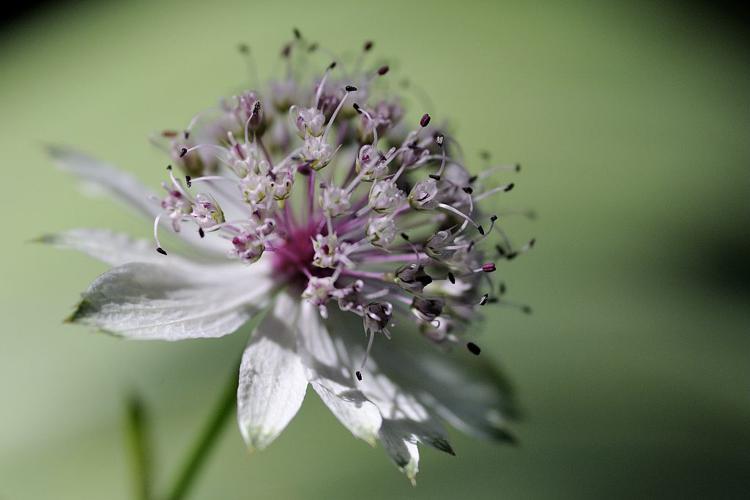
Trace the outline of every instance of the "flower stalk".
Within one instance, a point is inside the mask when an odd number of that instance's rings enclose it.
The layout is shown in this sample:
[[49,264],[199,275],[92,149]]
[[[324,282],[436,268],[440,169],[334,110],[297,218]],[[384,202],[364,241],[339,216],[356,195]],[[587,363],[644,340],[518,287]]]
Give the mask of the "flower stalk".
[[126,406],[126,436],[130,455],[134,488],[134,498],[138,500],[152,500],[152,463],[148,415],[142,400],[137,395],[133,395],[128,398]]
[[235,366],[227,380],[225,388],[205,425],[184,461],[165,499],[170,500],[182,500],[186,498],[197,477],[231,417],[234,413],[237,390],[237,366]]

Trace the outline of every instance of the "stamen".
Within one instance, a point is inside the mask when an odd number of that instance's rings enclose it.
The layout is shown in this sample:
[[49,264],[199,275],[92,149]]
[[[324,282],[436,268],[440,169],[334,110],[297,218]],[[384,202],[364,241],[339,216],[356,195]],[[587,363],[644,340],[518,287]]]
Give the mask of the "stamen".
[[154,238],[156,245],[156,251],[161,254],[166,256],[167,252],[163,249],[158,236],[158,230],[161,218],[163,214],[159,213],[154,219],[153,232]]
[[315,109],[319,108],[320,99],[327,80],[330,73],[336,66],[336,62],[334,60],[326,69],[318,87],[315,98],[314,105]]
[[515,163],[513,164],[503,164],[490,167],[481,172],[477,177],[478,179],[482,179],[486,178],[499,171],[505,171],[520,172],[521,168],[521,163]]
[[187,187],[191,187],[192,183],[201,182],[205,182],[220,181],[229,182],[235,184],[238,182],[233,179],[222,176],[204,176],[196,178],[190,178],[190,176],[186,176]]
[[175,177],[173,173],[172,165],[168,165],[167,168],[168,174],[172,183],[175,187],[186,199],[190,199],[190,197],[186,191],[182,188],[182,186]]
[[378,136],[377,127],[374,123],[374,120],[370,114],[364,109],[355,103],[354,108],[358,113],[365,116],[369,121],[373,123],[373,141],[372,146],[375,151],[378,141]]
[[[360,370],[355,371],[355,375],[360,382],[362,378],[361,370],[363,370],[369,358],[374,339],[375,331],[371,329],[368,334],[368,342],[365,354],[360,366]],[[366,312],[365,314],[370,314]]]
[[474,202],[478,202],[487,197],[499,192],[508,192],[513,189],[515,183],[507,183],[509,184],[502,185],[484,192],[474,197]]
[[245,123],[244,128],[244,137],[246,145],[250,143],[249,138],[249,128],[251,120],[256,116],[256,114],[260,112],[261,105],[259,100],[254,104],[251,112]]
[[179,157],[184,158],[188,154],[199,149],[210,149],[215,150],[218,158],[220,154],[226,155],[228,153],[226,149],[220,146],[213,144],[200,144],[187,148],[183,147],[180,151]]
[[483,228],[478,224],[470,217],[459,210],[451,206],[444,203],[438,203],[438,207],[450,212],[458,216],[463,219],[467,222],[472,224],[474,227],[478,229],[481,234],[483,234]]
[[[442,134],[438,134],[435,138],[435,142],[441,147],[441,165],[437,173],[429,176],[436,180],[440,180],[446,166],[446,158],[444,141],[444,137]],[[472,194],[469,191],[468,194]]]
[[481,352],[481,351],[480,347],[476,344],[472,342],[467,342],[466,346],[470,353],[471,353],[478,356]]
[[492,262],[487,262],[480,267],[473,270],[471,271],[474,273],[491,273],[496,271],[496,265]]
[[335,120],[341,109],[344,105],[346,100],[351,92],[356,92],[357,88],[348,84],[345,88],[346,93],[345,94],[334,111],[329,121],[323,134],[323,139],[325,140]]
[[251,84],[255,89],[260,87],[258,80],[258,73],[254,58],[250,48],[248,44],[242,43],[238,46],[239,53],[244,57],[247,68],[248,78]]

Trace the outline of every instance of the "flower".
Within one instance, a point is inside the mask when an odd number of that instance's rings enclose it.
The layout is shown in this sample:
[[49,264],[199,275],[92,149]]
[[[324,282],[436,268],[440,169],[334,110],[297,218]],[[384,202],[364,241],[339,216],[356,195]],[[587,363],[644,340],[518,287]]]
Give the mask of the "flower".
[[[510,190],[512,183],[491,187],[491,172],[518,168],[500,166],[472,176],[458,158],[456,140],[424,114],[412,128],[405,123],[401,99],[381,84],[389,68],[364,69],[371,42],[351,67],[332,63],[316,78],[305,78],[299,60],[309,56],[310,45],[300,36],[281,52],[288,66],[287,78],[223,101],[218,107],[198,114],[182,132],[162,132],[160,141],[171,160],[159,198],[128,174],[73,150],[55,147],[49,151],[60,166],[153,218],[153,244],[105,230],[79,229],[45,237],[50,244],[80,250],[113,266],[90,285],[69,320],[130,339],[167,340],[219,337],[233,333],[253,317],[268,310],[254,330],[242,355],[237,396],[239,429],[249,448],[265,448],[279,435],[298,410],[310,385],[340,422],[357,437],[373,444],[379,440],[392,459],[413,481],[418,469],[418,442],[453,454],[442,423],[483,438],[514,441],[508,425],[516,415],[514,398],[505,379],[483,359],[468,330],[485,304],[507,303],[492,278],[498,260],[515,258],[534,243],[516,249],[498,225],[498,216],[484,216],[478,205],[489,196]],[[194,249],[192,258],[160,243],[160,231],[170,230]]]

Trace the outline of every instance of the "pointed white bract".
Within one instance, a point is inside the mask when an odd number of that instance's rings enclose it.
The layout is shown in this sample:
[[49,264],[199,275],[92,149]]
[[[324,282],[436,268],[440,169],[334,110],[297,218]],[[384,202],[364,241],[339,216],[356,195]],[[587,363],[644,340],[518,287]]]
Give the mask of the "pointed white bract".
[[312,387],[335,416],[353,435],[371,444],[375,444],[382,421],[381,413],[375,404],[367,399],[354,382],[347,353],[334,343],[316,310],[309,302],[302,303],[298,332],[298,343],[300,356],[306,367]]
[[194,338],[220,337],[234,332],[269,302],[272,284],[266,277],[257,277],[249,290],[237,284],[230,287],[222,280],[212,281],[210,275],[192,275],[179,268],[164,264],[146,263],[129,263],[112,269],[95,280],[86,292],[69,321],[91,325],[110,333],[132,339],[157,340],[180,340]]
[[[375,67],[366,62],[372,43],[345,72],[334,61],[310,76],[302,59],[316,56],[311,44],[299,34],[281,53],[289,67],[283,80],[222,100],[219,106],[199,113],[180,131],[164,131],[156,141],[170,157],[159,196],[129,174],[68,148],[48,148],[58,166],[152,219],[153,242],[145,242],[106,230],[75,229],[42,237],[39,241],[81,251],[114,267],[93,282],[69,319],[129,339],[174,340],[227,336],[255,317],[263,313],[243,352],[237,392],[237,419],[242,436],[250,449],[264,449],[284,430],[302,405],[308,384],[350,434],[371,444],[381,443],[388,455],[413,483],[419,467],[419,443],[453,454],[443,423],[483,438],[513,441],[508,425],[517,414],[508,382],[482,358],[468,328],[480,317],[480,308],[495,304],[529,310],[505,299],[505,286],[492,281],[501,261],[510,261],[532,248],[534,240],[517,247],[500,227],[499,218],[479,210],[491,196],[510,191],[514,183],[494,185],[489,172],[518,171],[518,165],[490,167],[474,176],[465,165],[458,142],[426,114],[410,126],[404,122],[401,98],[379,81],[389,73],[388,66]],[[168,233],[181,238],[181,247],[163,236]]]
[[304,398],[308,383],[304,367],[296,351],[296,320],[300,305],[286,294],[281,294],[277,299],[273,310],[266,315],[253,333],[242,357],[237,395],[239,428],[245,441],[251,449],[262,449],[269,445],[283,430],[298,411]]

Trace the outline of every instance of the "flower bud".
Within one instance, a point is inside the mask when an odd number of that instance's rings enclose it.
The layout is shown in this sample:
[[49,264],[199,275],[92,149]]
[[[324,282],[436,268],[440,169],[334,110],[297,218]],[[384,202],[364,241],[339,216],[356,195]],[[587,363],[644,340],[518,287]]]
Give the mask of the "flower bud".
[[374,182],[369,194],[369,205],[376,213],[390,213],[397,209],[401,204],[405,198],[405,193],[398,188],[395,183],[389,180],[383,180]]
[[245,263],[250,264],[255,262],[260,259],[265,249],[265,247],[263,243],[256,235],[249,231],[244,231],[231,239],[233,247],[232,255],[240,259]]
[[308,162],[310,167],[316,170],[320,170],[328,165],[333,155],[334,151],[331,145],[327,142],[323,136],[306,135],[301,154],[304,160]]
[[423,266],[417,263],[411,263],[397,269],[395,273],[395,282],[402,288],[413,293],[422,293],[425,287],[431,283],[432,279],[425,271]]
[[263,110],[260,100],[255,92],[250,91],[244,93],[239,96],[237,106],[234,111],[237,118],[240,121],[243,132],[246,126],[250,131],[259,132],[263,123]]
[[362,175],[362,180],[368,182],[385,177],[388,172],[388,167],[383,161],[383,157],[375,148],[370,145],[365,145],[360,148],[357,158],[355,166],[357,173]]
[[445,303],[442,299],[427,298],[415,296],[412,302],[411,309],[413,314],[419,319],[426,322],[432,321],[442,313]]
[[363,318],[364,327],[367,332],[383,332],[388,334],[387,330],[392,318],[392,305],[386,302],[382,303],[378,302],[372,302],[365,306]]
[[385,216],[370,219],[366,231],[368,239],[372,245],[379,247],[388,247],[393,241],[395,239],[397,230],[394,221],[389,217]]
[[345,189],[333,185],[322,188],[319,197],[319,203],[322,208],[330,217],[334,217],[345,214],[349,211],[351,206],[350,195]]
[[408,198],[410,204],[414,209],[421,210],[427,210],[434,209],[438,204],[438,186],[436,180],[429,178],[418,182],[412,189]]
[[294,125],[297,130],[300,137],[304,139],[307,135],[319,136],[322,135],[325,127],[325,116],[321,111],[315,108],[304,108],[293,106],[290,109],[290,114],[294,121]]
[[294,173],[287,169],[276,174],[276,178],[270,182],[271,191],[275,200],[279,201],[287,199],[291,194],[294,181]]
[[211,195],[204,193],[200,193],[196,195],[191,215],[199,227],[203,229],[208,229],[225,222],[224,213],[216,201]]

